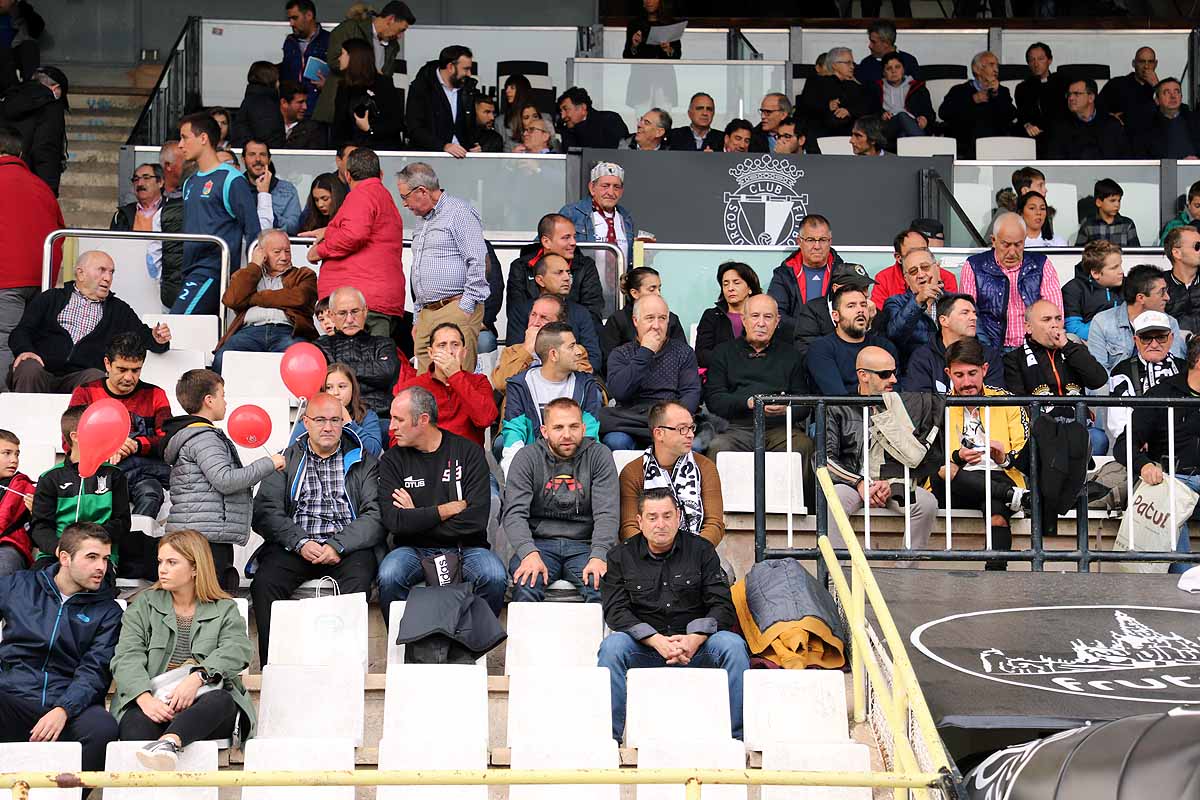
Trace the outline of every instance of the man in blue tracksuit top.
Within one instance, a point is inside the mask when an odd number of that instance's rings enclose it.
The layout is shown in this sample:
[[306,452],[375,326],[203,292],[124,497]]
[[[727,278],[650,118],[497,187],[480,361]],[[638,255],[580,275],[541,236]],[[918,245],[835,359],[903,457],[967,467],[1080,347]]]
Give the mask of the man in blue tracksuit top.
[[[231,272],[241,266],[246,246],[258,236],[260,228],[255,197],[245,177],[229,164],[222,164],[217,158],[214,143],[218,141],[220,132],[215,120],[205,112],[185,116],[180,122],[180,148],[186,160],[196,163],[197,172],[185,182],[183,189],[184,205],[184,232],[216,235],[226,241],[230,250]],[[184,247],[183,281],[179,296],[171,310],[171,314],[219,314],[221,289],[220,283],[220,251],[215,245],[198,242],[185,242]]]

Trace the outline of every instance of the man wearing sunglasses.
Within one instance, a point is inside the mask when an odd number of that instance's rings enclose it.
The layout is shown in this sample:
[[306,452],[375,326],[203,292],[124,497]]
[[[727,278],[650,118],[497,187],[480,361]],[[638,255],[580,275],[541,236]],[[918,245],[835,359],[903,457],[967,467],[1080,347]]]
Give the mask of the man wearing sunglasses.
[[1193,332],[1200,332],[1200,255],[1200,230],[1193,226],[1179,226],[1170,231],[1164,239],[1164,253],[1173,267],[1167,275],[1167,285],[1169,296],[1166,312],[1177,320],[1181,328]]
[[[1111,371],[1107,389],[1110,396],[1142,396],[1161,383],[1187,371],[1185,359],[1173,353],[1180,338],[1175,320],[1160,311],[1145,311],[1133,320],[1135,353],[1114,366]],[[1113,455],[1119,461],[1124,463],[1126,454],[1125,432],[1133,409],[1112,407],[1107,410],[1106,423],[1109,438],[1113,443]]]
[[343,404],[331,395],[322,392],[310,398],[303,417],[305,432],[284,452],[285,466],[262,481],[254,502],[254,528],[266,541],[254,557],[257,564],[250,590],[260,630],[259,641],[261,664],[268,662],[271,609],[273,601],[289,599],[302,582],[327,576],[335,579],[343,593],[370,592],[377,565],[376,547],[383,545],[384,535],[378,502],[378,463],[349,428],[344,427]]
[[[826,415],[826,461],[838,498],[847,514],[854,514],[868,504],[872,508],[885,508],[903,514],[907,511],[910,521],[910,534],[904,546],[920,549],[927,545],[938,508],[937,501],[927,489],[916,487],[925,480],[920,465],[911,471],[908,483],[904,482],[905,471],[902,465],[885,455],[878,463],[863,462],[864,436],[863,415],[861,407],[831,406]],[[857,394],[861,396],[878,396],[894,392],[897,382],[896,360],[892,354],[880,347],[865,347],[857,356],[855,367],[858,382]],[[930,450],[929,473],[940,455]],[[915,409],[909,412],[914,423],[920,418]],[[871,415],[883,411],[883,407],[873,406],[870,411]]]
[[1090,323],[1087,347],[1092,356],[1110,371],[1121,361],[1135,353],[1135,320],[1148,311],[1161,312],[1170,324],[1169,330],[1174,334],[1173,355],[1182,358],[1185,353],[1185,344],[1178,322],[1165,314],[1168,301],[1167,274],[1155,266],[1145,264],[1134,267],[1125,278],[1122,287],[1123,303],[1097,314]]

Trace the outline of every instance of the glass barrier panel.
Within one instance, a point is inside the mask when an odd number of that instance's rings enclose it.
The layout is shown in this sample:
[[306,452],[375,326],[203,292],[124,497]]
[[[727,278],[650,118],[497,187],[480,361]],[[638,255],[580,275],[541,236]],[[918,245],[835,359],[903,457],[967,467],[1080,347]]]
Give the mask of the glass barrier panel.
[[577,29],[573,27],[430,26],[418,24],[404,34],[402,54],[407,63],[409,79],[414,78],[423,65],[437,58],[441,50],[449,44],[461,44],[473,50],[475,64],[475,77],[481,87],[498,87],[497,66],[499,62],[536,60],[548,65],[549,87],[560,93],[567,88],[567,60],[576,56]]
[[[690,27],[685,30],[681,43],[682,57],[691,60],[698,59],[719,60],[727,58],[728,54],[727,38],[728,28],[708,28]],[[605,57],[615,59],[623,56],[626,34],[626,27],[609,26],[604,28],[602,42],[602,53]],[[590,86],[576,79],[575,85]],[[786,58],[786,52],[781,58]]]
[[706,92],[715,95],[719,124],[734,117],[757,119],[758,104],[764,94],[785,86],[786,63],[781,61],[647,61],[611,59],[574,59],[572,81],[575,85],[586,86],[597,108],[620,113],[632,133],[639,117],[652,107],[659,107],[671,114],[675,126],[685,124],[688,100],[695,92]]
[[[997,162],[955,161],[953,194],[980,233],[987,236],[997,207],[996,192],[1011,187],[1011,173],[1025,166],[1035,166],[1046,175],[1048,205],[1054,209],[1053,232],[1069,245],[1074,245],[1081,220],[1095,213],[1092,188],[1099,178],[1108,177],[1120,184],[1124,191],[1121,213],[1134,221],[1142,244],[1155,242],[1161,226],[1159,185],[1160,169],[1158,161],[1112,161],[1092,162],[1048,161],[1027,163],[1011,161]],[[964,240],[952,239],[956,245]]]
[[[1200,161],[1194,160],[1184,160],[1176,162],[1177,167],[1176,190],[1177,196],[1172,207],[1174,211],[1173,218],[1179,215],[1186,207],[1189,188],[1195,183],[1200,182]],[[1190,219],[1195,220],[1199,215],[1187,215]]]

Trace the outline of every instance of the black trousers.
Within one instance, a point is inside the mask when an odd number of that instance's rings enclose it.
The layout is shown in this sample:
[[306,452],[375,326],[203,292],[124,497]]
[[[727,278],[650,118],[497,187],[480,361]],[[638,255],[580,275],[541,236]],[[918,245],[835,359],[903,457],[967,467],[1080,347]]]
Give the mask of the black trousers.
[[[82,747],[82,767],[84,771],[98,771],[103,769],[107,744],[118,739],[118,728],[115,720],[102,704],[88,706],[81,714],[68,720],[58,740],[63,741],[79,742]],[[28,742],[31,731],[41,717],[50,711],[52,707],[43,707],[40,702],[20,697],[9,691],[0,690],[0,742]]]
[[232,594],[237,592],[240,588],[240,576],[234,566],[234,545],[230,543],[210,543],[210,548],[212,553],[216,575],[221,586],[224,590]]
[[274,601],[289,599],[300,585],[306,581],[328,576],[336,580],[342,593],[369,592],[377,570],[377,560],[372,550],[360,550],[345,554],[337,565],[314,565],[297,553],[291,552],[276,544],[268,543],[258,553],[258,564],[250,589],[257,626],[261,665],[266,665],[268,656],[271,613],[271,606]]
[[222,689],[205,694],[197,698],[191,707],[176,714],[169,723],[157,723],[148,718],[136,702],[132,703],[122,716],[119,726],[120,739],[124,741],[147,741],[156,740],[168,733],[178,735],[182,745],[186,746],[196,741],[231,738],[239,711],[230,692]]
[[[1009,476],[1001,470],[993,469],[991,473],[991,508],[992,514],[1003,518],[1005,524],[992,526],[992,550],[1012,550],[1011,521],[1014,512],[1008,507],[1009,495],[1015,484]],[[960,469],[951,481],[952,507],[985,511],[987,481],[985,471]],[[933,491],[941,506],[945,506],[945,482],[935,475],[931,480]],[[987,569],[1006,569],[1006,561],[992,562],[988,561]]]

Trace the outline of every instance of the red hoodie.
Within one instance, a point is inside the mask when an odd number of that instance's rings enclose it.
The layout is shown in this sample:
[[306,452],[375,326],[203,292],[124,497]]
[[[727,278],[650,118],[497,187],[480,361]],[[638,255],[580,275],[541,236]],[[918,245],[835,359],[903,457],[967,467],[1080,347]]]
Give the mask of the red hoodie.
[[[53,230],[66,227],[57,199],[43,180],[35,175],[19,157],[0,154],[0,219],[5,220],[0,235],[0,250],[4,255],[4,269],[0,271],[0,289],[23,287],[41,287],[44,239]],[[58,239],[53,248],[51,287],[57,282],[62,256],[62,239]]]
[[24,557],[27,565],[32,564],[32,542],[28,532],[31,516],[24,503],[24,499],[13,491],[33,495],[36,488],[29,478],[18,471],[8,482],[0,480],[0,486],[6,486],[14,491],[0,490],[0,540],[0,546],[9,545],[17,549]]
[[[496,421],[498,412],[494,397],[494,391],[488,376],[460,371],[451,376],[447,385],[434,377],[432,363],[428,372],[414,376],[407,380],[402,375],[396,386],[393,394],[412,386],[419,386],[429,391],[434,397],[437,404],[438,416],[437,427],[468,439],[482,446],[484,442],[484,430]],[[394,437],[389,431],[389,446],[394,445]]]

